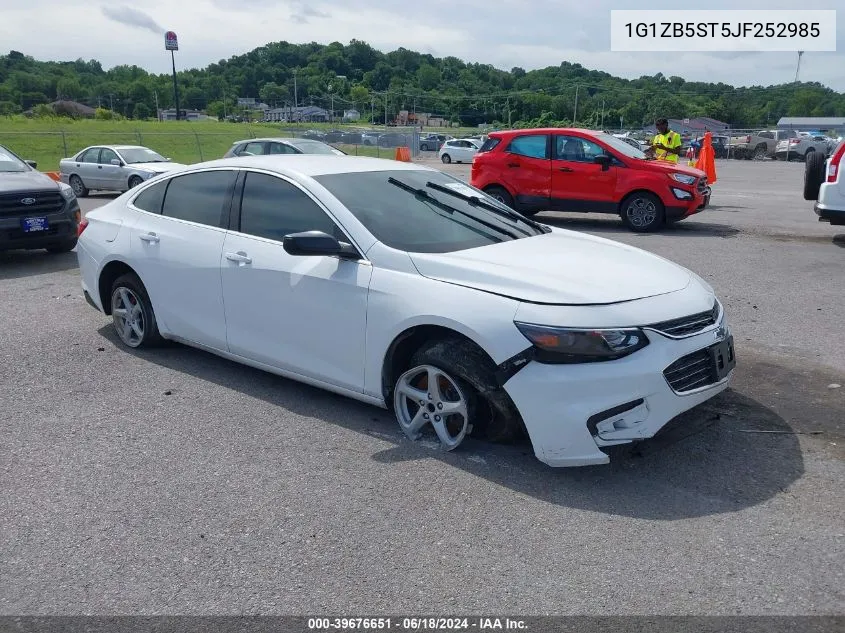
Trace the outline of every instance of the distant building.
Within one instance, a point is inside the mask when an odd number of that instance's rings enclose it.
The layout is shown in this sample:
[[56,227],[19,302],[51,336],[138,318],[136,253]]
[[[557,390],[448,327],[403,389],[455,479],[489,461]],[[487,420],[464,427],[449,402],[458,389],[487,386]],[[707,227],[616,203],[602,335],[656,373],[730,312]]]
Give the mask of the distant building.
[[[698,117],[687,119],[668,119],[670,129],[682,135],[699,136],[703,135],[706,131],[715,132],[721,132],[726,130],[730,127],[727,123],[707,117]],[[644,128],[648,133],[655,134],[657,129],[653,124]]]
[[315,106],[301,106],[297,107],[272,108],[264,111],[264,122],[283,122],[287,123],[304,122],[328,122],[330,117],[329,112],[322,108]]
[[[74,117],[91,118],[95,117],[95,108],[86,105],[75,101],[67,100],[58,100],[47,104],[57,115]],[[34,109],[29,109],[24,114],[30,117],[33,113]]]
[[[202,113],[196,110],[185,110],[180,108],[180,120],[197,121],[204,117]],[[176,121],[176,110],[174,109],[159,110],[158,117],[160,121]]]
[[782,117],[778,122],[777,127],[780,129],[791,129],[801,131],[833,131],[839,134],[845,133],[845,117]]
[[354,109],[345,110],[343,116],[343,121],[354,122],[360,120],[361,116],[360,112],[353,108]]

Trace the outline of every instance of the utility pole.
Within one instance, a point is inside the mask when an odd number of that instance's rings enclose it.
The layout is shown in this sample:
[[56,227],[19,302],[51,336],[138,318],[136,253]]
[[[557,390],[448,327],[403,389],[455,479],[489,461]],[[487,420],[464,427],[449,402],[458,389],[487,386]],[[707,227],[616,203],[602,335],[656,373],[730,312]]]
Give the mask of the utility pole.
[[374,124],[374,97],[371,93],[371,124]]
[[797,83],[799,79],[799,75],[801,60],[803,53],[803,51],[798,51],[798,60],[796,70],[795,78],[795,82]]
[[579,85],[576,85],[575,105],[574,106],[573,125],[574,127],[577,120],[577,113],[578,97]]
[[297,76],[298,68],[295,68],[293,72],[294,76],[294,108],[298,108],[297,87]]
[[506,100],[506,105],[508,113],[508,128],[512,128],[511,119],[511,109],[509,103],[509,96]]
[[159,106],[157,91],[154,91],[156,112],[157,116],[157,120],[161,121]]
[[113,94],[109,94],[110,102],[110,111],[114,112],[113,111]]
[[385,128],[387,128],[388,118],[388,94],[386,91],[385,96]]
[[603,131],[604,128],[603,123],[604,119],[605,107],[605,102],[606,101],[602,100],[601,123],[600,126]]

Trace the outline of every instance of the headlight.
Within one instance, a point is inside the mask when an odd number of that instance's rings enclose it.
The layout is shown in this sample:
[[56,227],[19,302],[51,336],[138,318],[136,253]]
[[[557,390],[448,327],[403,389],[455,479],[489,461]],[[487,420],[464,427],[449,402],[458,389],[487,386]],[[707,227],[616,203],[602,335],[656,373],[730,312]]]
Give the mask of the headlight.
[[575,328],[564,328],[515,322],[516,327],[538,350],[536,361],[550,363],[581,363],[614,360],[628,355],[648,345],[649,341],[643,331],[637,328],[603,329],[594,330]]
[[688,185],[693,185],[697,177],[689,175],[680,173],[673,173],[669,176],[678,182]]
[[60,193],[64,198],[68,200],[72,200],[76,197],[73,189],[69,186],[63,183],[58,183]]

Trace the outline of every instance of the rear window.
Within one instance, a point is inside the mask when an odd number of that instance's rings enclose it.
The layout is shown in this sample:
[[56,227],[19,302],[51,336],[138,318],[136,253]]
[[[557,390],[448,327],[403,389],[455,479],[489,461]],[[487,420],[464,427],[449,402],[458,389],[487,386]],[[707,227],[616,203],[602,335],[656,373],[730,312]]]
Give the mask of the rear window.
[[479,153],[483,152],[487,152],[491,151],[501,143],[500,139],[496,138],[488,138],[483,144],[479,150]]

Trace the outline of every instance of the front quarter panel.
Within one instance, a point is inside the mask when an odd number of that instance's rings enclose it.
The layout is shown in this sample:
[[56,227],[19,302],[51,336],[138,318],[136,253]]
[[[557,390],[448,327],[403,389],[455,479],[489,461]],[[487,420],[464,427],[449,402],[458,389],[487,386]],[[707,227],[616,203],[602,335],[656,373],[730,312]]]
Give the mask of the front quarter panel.
[[391,344],[400,334],[412,327],[424,325],[440,326],[458,332],[478,344],[498,364],[528,347],[528,342],[512,323],[518,306],[516,300],[422,277],[417,271],[407,254],[394,251],[378,243],[368,254],[374,265],[368,304],[365,391],[368,395],[382,398],[382,367]]

